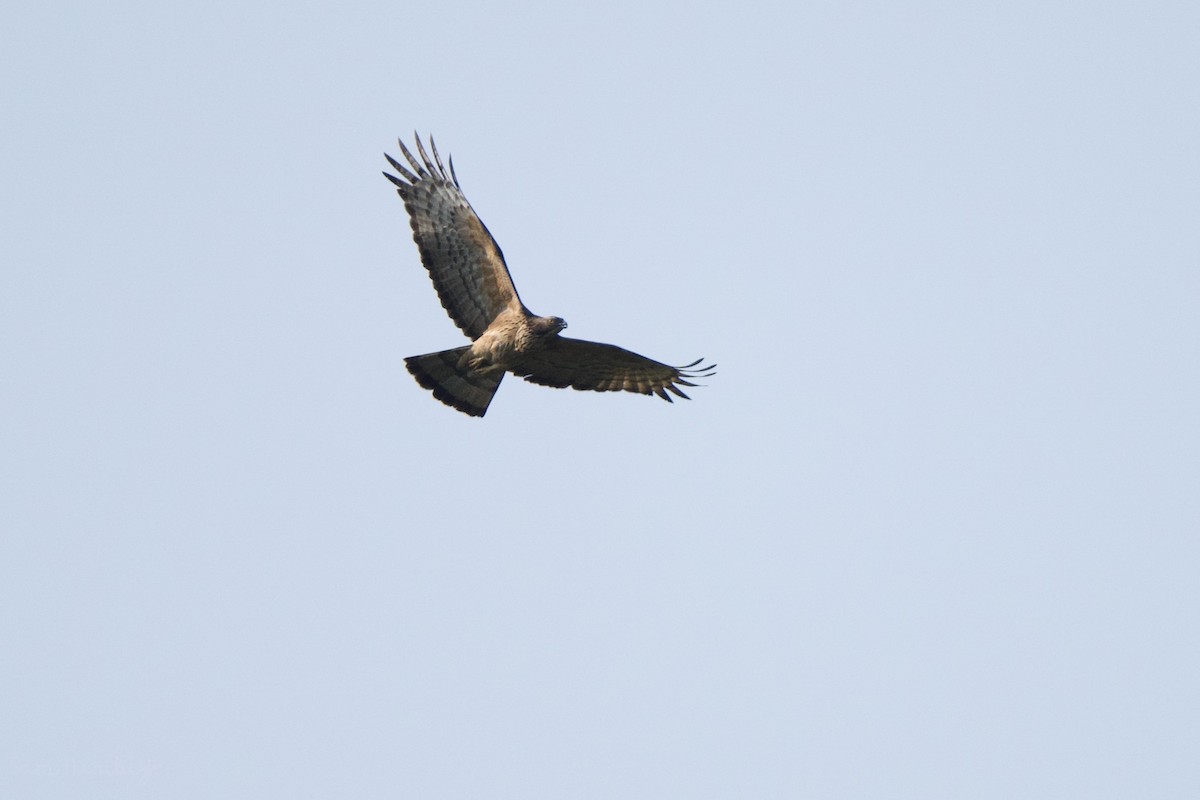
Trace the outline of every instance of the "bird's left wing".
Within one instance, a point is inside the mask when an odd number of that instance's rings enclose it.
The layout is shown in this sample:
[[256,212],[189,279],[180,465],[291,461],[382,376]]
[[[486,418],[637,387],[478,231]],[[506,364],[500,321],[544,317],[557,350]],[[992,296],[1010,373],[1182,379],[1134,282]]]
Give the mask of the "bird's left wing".
[[473,340],[479,337],[502,311],[514,305],[520,308],[520,301],[500,248],[461,192],[451,159],[449,171],[444,167],[432,138],[430,142],[433,158],[427,154],[418,135],[415,139],[420,161],[399,141],[400,148],[412,171],[385,153],[388,162],[400,175],[383,174],[395,185],[409,215],[414,239],[443,306],[456,325]]
[[670,394],[689,399],[677,386],[695,387],[689,379],[705,378],[714,374],[716,365],[702,365],[700,359],[682,367],[670,366],[613,345],[555,336],[544,349],[528,353],[510,371],[530,382],[560,388],[571,387],[579,390],[606,391],[627,391],[645,394],[656,394],[669,402],[673,401]]

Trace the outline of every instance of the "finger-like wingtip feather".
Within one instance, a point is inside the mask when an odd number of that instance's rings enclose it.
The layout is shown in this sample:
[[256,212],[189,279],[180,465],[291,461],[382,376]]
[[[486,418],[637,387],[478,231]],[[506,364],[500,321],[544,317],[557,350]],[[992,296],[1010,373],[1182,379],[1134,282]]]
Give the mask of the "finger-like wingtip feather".
[[423,145],[419,136],[414,132],[415,139],[417,148],[422,160],[423,161],[428,172],[432,173],[436,171],[436,168],[433,164]]
[[700,358],[686,365],[675,368],[676,374],[674,380],[667,384],[665,388],[680,397],[690,400],[691,398],[679,388],[680,386],[697,387],[702,384],[693,383],[691,379],[706,378],[714,374],[716,365],[703,365],[704,358]]
[[402,140],[398,140],[398,144],[402,153],[419,176],[426,177],[428,174],[422,165],[417,160],[405,145]]
[[405,167],[385,152],[385,157],[391,166],[412,184],[418,181],[417,177]]
[[706,365],[702,364],[704,358],[702,358],[681,367],[675,368],[681,376],[689,378],[705,378],[710,377],[715,374],[717,364]]
[[432,135],[430,135],[429,140],[435,163],[442,178],[447,180],[449,177],[447,171],[441,160],[436,144]]

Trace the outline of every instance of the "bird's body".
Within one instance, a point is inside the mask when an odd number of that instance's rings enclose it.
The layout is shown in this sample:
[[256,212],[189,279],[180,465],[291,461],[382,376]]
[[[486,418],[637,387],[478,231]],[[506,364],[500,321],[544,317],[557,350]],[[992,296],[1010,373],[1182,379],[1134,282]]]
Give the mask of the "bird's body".
[[537,317],[522,307],[504,309],[472,344],[460,364],[466,368],[479,370],[492,369],[503,371],[518,369],[524,358],[545,349],[552,337],[556,337],[567,324],[558,317]]
[[468,346],[406,358],[406,365],[421,386],[432,391],[436,398],[472,416],[483,416],[506,371],[537,384],[586,390],[654,393],[670,402],[670,393],[687,398],[677,385],[696,386],[686,379],[711,375],[714,367],[699,367],[699,360],[684,367],[671,367],[615,346],[560,337],[567,323],[558,317],[533,315],[521,302],[498,245],[461,192],[452,162],[447,172],[431,139],[432,161],[417,136],[418,161],[401,141],[400,148],[413,171],[385,155],[401,177],[383,173],[397,188],[409,214],[414,239],[442,303],[450,317],[473,342]]

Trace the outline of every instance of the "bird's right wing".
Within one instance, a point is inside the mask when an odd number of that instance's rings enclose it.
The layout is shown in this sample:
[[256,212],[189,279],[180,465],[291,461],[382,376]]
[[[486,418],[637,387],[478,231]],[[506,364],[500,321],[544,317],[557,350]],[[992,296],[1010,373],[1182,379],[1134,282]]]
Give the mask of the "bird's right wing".
[[679,397],[690,399],[678,386],[696,387],[689,379],[704,378],[713,375],[716,365],[701,365],[701,359],[681,367],[670,366],[613,345],[555,336],[543,349],[524,354],[519,364],[511,368],[512,372],[530,382],[560,388],[571,387],[579,390],[606,391],[626,391],[656,395],[670,402],[672,398],[668,391]]

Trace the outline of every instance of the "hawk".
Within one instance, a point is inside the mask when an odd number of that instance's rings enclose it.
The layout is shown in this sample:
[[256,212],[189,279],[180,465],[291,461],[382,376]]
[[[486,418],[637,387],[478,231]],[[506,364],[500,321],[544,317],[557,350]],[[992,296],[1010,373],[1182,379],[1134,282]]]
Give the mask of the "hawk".
[[542,386],[583,390],[653,393],[671,403],[671,394],[689,399],[679,386],[695,387],[690,380],[714,375],[715,365],[701,365],[702,358],[682,367],[669,366],[616,346],[559,336],[568,325],[561,317],[533,315],[521,302],[500,248],[462,193],[451,158],[448,172],[433,140],[429,138],[432,160],[415,134],[419,161],[401,141],[399,147],[411,170],[385,153],[385,157],[399,176],[383,173],[396,187],[410,218],[413,237],[443,307],[457,326],[473,341],[471,345],[405,358],[407,368],[420,385],[444,403],[472,416],[483,417],[506,371]]

